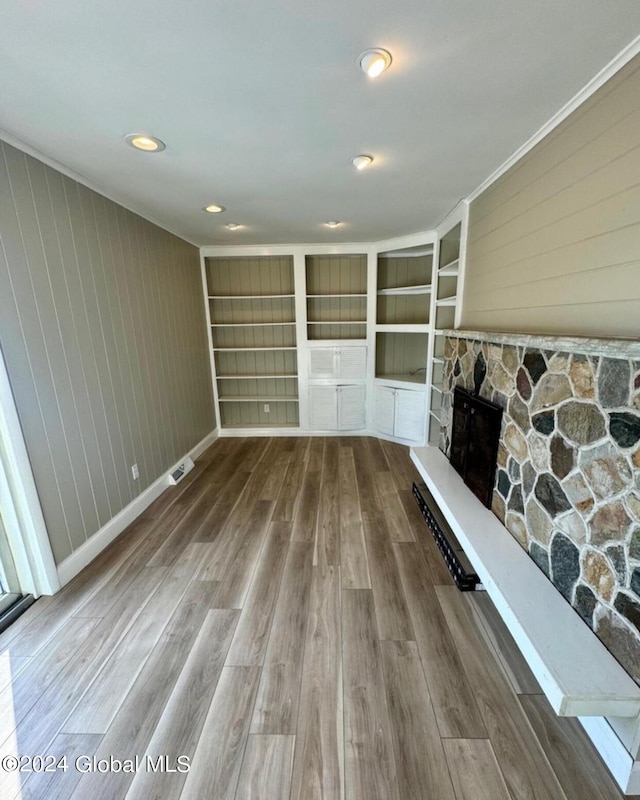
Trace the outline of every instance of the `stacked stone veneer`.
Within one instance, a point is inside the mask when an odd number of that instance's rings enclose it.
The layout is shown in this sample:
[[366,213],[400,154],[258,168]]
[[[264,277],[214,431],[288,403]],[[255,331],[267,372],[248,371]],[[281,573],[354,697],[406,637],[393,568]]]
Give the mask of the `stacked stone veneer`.
[[449,336],[446,343],[443,387],[441,449],[449,456],[453,388],[458,384],[501,406],[504,411],[492,507],[495,514],[627,670],[640,684],[640,359],[609,357]]

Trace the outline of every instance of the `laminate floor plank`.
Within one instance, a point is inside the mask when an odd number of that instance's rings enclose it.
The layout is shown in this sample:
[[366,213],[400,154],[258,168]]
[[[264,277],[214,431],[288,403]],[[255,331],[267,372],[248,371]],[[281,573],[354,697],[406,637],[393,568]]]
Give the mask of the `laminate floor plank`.
[[62,733],[104,734],[107,730],[167,625],[171,616],[177,608],[202,560],[207,544],[195,544],[187,547],[183,555],[169,571],[162,582],[105,663],[80,702],[62,727]]
[[255,505],[253,513],[236,537],[236,546],[229,561],[225,566],[225,573],[218,578],[220,582],[216,593],[215,608],[242,608],[258,561],[264,547],[272,513],[275,505],[274,501],[267,501],[259,500]]
[[410,458],[408,447],[392,442],[384,440],[380,440],[380,444],[388,462],[390,471],[397,486],[398,490],[410,490],[414,481],[420,481],[421,479],[414,465]]
[[299,491],[302,480],[305,473],[306,462],[304,459],[304,454],[299,455],[300,461],[296,456],[296,452],[294,452],[288,465],[280,491],[278,495],[272,519],[275,521],[293,521],[299,501]]
[[260,669],[253,667],[224,667],[204,724],[192,764],[180,796],[180,800],[202,800],[209,797],[218,800],[234,800],[246,745],[252,708],[260,676]]
[[312,551],[305,543],[290,543],[272,622],[260,683],[251,725],[251,734],[295,734],[297,724],[299,699],[303,668],[304,650],[312,573]]
[[527,717],[563,789],[568,800],[634,800],[634,796],[624,796],[617,785],[604,766],[577,719],[557,717],[544,695],[523,695],[519,699]]
[[337,439],[333,438],[326,441],[323,454],[322,470],[318,513],[314,563],[320,566],[339,565],[340,561],[340,493],[338,479],[339,457],[339,445]]
[[344,752],[341,624],[341,605],[339,567],[313,567],[305,645],[304,661],[292,775],[291,800],[336,800],[344,798]]
[[322,466],[324,455],[324,449],[328,440],[326,437],[311,437],[309,448],[307,454],[307,470],[314,472],[319,472],[322,470]]
[[404,589],[386,522],[382,515],[372,515],[364,523],[364,530],[368,563],[376,612],[376,616],[380,639],[405,640],[414,640],[415,636]]
[[371,589],[371,581],[369,571],[363,525],[358,492],[352,447],[340,447],[339,455],[340,517],[341,576],[342,588],[363,589]]
[[389,464],[381,444],[381,440],[373,437],[367,437],[363,439],[366,448],[373,472],[385,472],[389,470]]
[[414,537],[425,560],[425,567],[430,577],[431,585],[454,585],[453,579],[426,523],[410,490],[398,490],[398,495]]
[[[176,769],[181,757],[193,760],[200,737],[224,664],[239,615],[237,610],[216,609],[208,612],[179,677],[163,711],[145,753],[145,758],[167,757],[169,763]],[[178,800],[187,777],[185,772],[161,773],[141,769],[135,776],[126,796],[126,800]]]
[[300,499],[295,511],[292,530],[292,541],[315,543],[318,517],[321,477],[321,472],[306,470],[301,480],[300,493]]
[[382,666],[382,659],[375,616],[373,596],[370,590],[345,590],[342,594],[342,627],[344,686],[345,797],[349,800],[368,800],[373,797],[388,800],[400,800]]
[[443,743],[452,778],[457,800],[512,800],[499,767],[489,740],[483,739],[444,739]]
[[394,748],[399,793],[401,800],[420,800],[425,797],[440,800],[456,800],[440,736],[416,643],[412,642],[382,641],[381,645],[387,701]]
[[213,542],[223,530],[229,518],[237,505],[238,497],[242,495],[250,476],[249,472],[240,470],[231,475],[228,482],[219,493],[215,502],[204,519],[193,537],[193,541],[208,542]]
[[474,694],[481,710],[493,749],[510,793],[515,798],[525,797],[534,800],[566,800],[566,796],[543,751],[509,682],[474,625],[470,609],[456,587],[436,587],[436,593],[473,688]]
[[[133,759],[144,755],[156,727],[209,610],[209,603],[215,587],[207,582],[195,582],[190,586],[170,620],[160,639],[153,649],[95,753],[97,758]],[[71,796],[72,800],[120,800],[124,798],[134,777],[133,773],[117,772],[83,775]]]
[[98,623],[98,619],[78,619],[70,618],[41,649],[34,658],[30,659],[28,664],[0,694],[0,741],[6,740],[19,724],[89,636]]
[[[11,733],[0,745],[0,755],[45,754],[67,718],[130,626],[141,612],[149,598],[158,587],[166,572],[166,568],[144,568],[135,583],[127,588],[115,605],[107,618],[98,621],[92,629],[92,635],[85,640],[25,716],[16,733]],[[4,799],[14,797],[6,788],[6,783],[11,774],[0,771],[0,796]]]
[[10,651],[0,655],[0,693],[13,682],[31,661],[33,657],[21,656],[13,656]]
[[460,656],[446,622],[433,588],[426,576],[416,543],[399,543],[394,546],[410,611],[417,644],[441,736],[445,738],[487,738],[487,732],[470,683],[463,667]]
[[272,622],[291,535],[291,522],[272,522],[269,526],[266,542],[254,575],[240,618],[226,662],[226,666],[262,666]]
[[504,670],[515,692],[519,694],[542,694],[542,689],[525,660],[509,631],[498,613],[487,592],[469,592],[464,596],[478,623],[478,631],[484,635],[485,640],[493,650]]
[[381,500],[384,516],[388,527],[391,540],[395,542],[414,541],[414,534],[399,498],[397,489],[390,472],[375,472],[375,478],[379,496]]
[[102,739],[102,735],[88,734],[60,734],[54,740],[49,749],[49,754],[55,757],[55,763],[60,765],[62,757],[66,758],[67,771],[59,769],[49,772],[32,773],[22,787],[20,796],[21,800],[52,800],[70,796],[82,775],[82,770],[87,769],[91,763],[91,759],[98,747]]
[[378,491],[374,473],[366,441],[362,439],[353,441],[352,447],[358,492],[361,510],[364,520],[370,515],[375,515],[383,512],[383,506]]
[[234,800],[273,800],[278,797],[286,800],[290,795],[291,773],[295,736],[263,735],[250,735],[248,739],[238,785]]

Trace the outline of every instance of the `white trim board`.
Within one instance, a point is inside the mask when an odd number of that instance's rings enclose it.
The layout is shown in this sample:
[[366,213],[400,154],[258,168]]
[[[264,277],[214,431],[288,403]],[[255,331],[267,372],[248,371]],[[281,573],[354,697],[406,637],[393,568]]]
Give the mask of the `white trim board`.
[[623,792],[629,795],[635,795],[640,793],[640,761],[634,761],[607,721],[600,717],[579,717],[579,721],[592,743]]
[[191,457],[194,461],[219,437],[219,432],[217,428],[205,437],[182,458],[161,476],[69,556],[57,566],[58,577],[61,585],[65,585],[92,561],[129,525],[156,499],[171,485],[169,478],[171,473],[183,462],[186,457]]

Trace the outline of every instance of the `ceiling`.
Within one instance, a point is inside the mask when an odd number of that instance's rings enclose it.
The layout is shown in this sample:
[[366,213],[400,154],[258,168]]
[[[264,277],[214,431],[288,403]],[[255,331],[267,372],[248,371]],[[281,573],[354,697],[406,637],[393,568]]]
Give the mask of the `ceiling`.
[[[0,30],[0,128],[73,172],[103,193],[197,244],[317,243],[374,241],[433,228],[458,201],[469,194],[634,38],[640,27],[640,4],[635,0],[393,0],[325,0],[315,3],[298,0],[125,0],[56,0],[3,0]],[[393,53],[393,66],[377,80],[367,79],[357,67],[357,56],[369,47],[384,47]],[[161,154],[140,153],[125,145],[123,137],[132,132],[152,133],[168,145]],[[359,153],[372,153],[376,162],[366,171],[358,173],[348,160]],[[209,202],[226,205],[225,214],[207,215],[200,209]],[[344,222],[334,230],[322,225],[328,219]],[[233,232],[224,228],[227,221],[243,225]]]

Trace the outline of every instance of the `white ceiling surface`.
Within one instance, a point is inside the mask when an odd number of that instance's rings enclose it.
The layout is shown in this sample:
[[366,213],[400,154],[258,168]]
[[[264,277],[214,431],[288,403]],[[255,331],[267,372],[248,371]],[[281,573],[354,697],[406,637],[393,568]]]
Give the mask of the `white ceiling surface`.
[[[122,203],[198,244],[232,244],[373,241],[433,228],[459,199],[469,194],[635,37],[640,28],[640,3],[636,0],[392,0],[323,0],[313,3],[302,0],[107,0],[56,0],[4,0],[0,8],[0,127]],[[357,54],[377,45],[393,52],[392,69],[373,82],[356,68]],[[148,132],[167,142],[164,153],[141,154],[124,145],[123,136],[132,132]],[[373,168],[358,174],[348,160],[359,152],[375,155]],[[212,201],[227,206],[225,215],[206,215],[200,209]],[[232,233],[223,226],[232,220],[246,226]],[[339,219],[345,224],[332,231],[321,223]]]

